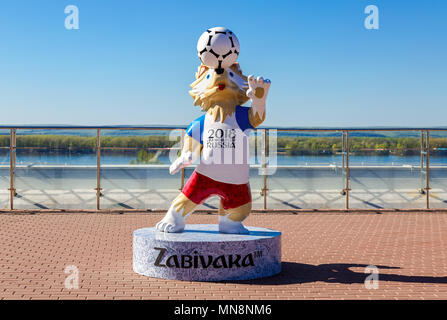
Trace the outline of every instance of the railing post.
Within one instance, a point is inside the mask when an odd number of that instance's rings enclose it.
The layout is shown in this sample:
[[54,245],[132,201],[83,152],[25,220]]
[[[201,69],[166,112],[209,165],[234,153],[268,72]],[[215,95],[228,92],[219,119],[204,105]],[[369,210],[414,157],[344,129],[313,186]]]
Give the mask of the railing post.
[[263,190],[264,204],[263,209],[266,210],[267,208],[267,162],[267,133],[265,128],[263,131],[263,145],[264,143],[263,149],[264,147],[263,154],[263,162],[264,180]]
[[9,187],[10,193],[10,209],[13,210],[14,208],[14,198],[16,194],[14,179],[15,179],[16,154],[16,129],[12,128],[10,130],[10,189]]
[[424,169],[425,163],[424,165],[425,158],[424,158],[426,153],[425,150],[426,150],[425,143],[425,132],[421,130],[420,135],[420,186],[419,193],[421,194],[425,194],[426,190],[426,182],[423,175],[424,173]]
[[96,209],[99,210],[100,210],[100,202],[101,192],[100,175],[100,171],[101,143],[101,129],[97,129],[97,177],[96,196]]
[[[423,170],[424,166],[424,154],[425,146],[424,137],[424,133],[425,132],[421,131],[420,150],[421,148],[420,163],[421,171]],[[422,189],[422,186],[421,187]]]
[[342,131],[342,155],[342,164],[341,168],[342,176],[342,180],[343,188],[340,193],[342,194],[340,195],[346,195],[346,187],[347,189],[346,182],[346,132],[344,131]]
[[345,166],[345,152],[346,148],[345,139],[345,133],[346,132],[342,131],[342,167],[344,170]]
[[256,159],[259,159],[259,154],[261,155],[260,158],[261,163],[259,168],[258,173],[263,175],[263,185],[260,193],[263,198],[263,209],[266,210],[267,208],[267,151],[267,142],[266,129],[258,129],[256,135]]
[[349,160],[349,154],[350,150],[349,139],[349,131],[346,131],[346,136],[345,140],[346,146],[346,209],[349,209],[349,205],[350,187],[350,179]]
[[426,133],[426,140],[425,138],[426,145],[425,143],[426,151],[426,208],[429,209],[430,209],[429,197],[430,189],[430,176],[429,159],[430,155],[429,154],[430,150],[429,139],[429,130],[427,130]]

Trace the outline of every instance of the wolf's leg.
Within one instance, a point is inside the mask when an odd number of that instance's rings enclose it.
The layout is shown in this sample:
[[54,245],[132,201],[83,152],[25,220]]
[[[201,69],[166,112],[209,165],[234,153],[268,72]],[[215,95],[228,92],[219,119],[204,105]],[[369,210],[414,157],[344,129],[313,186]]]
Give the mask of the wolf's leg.
[[172,233],[180,233],[184,231],[185,225],[185,218],[195,210],[197,204],[190,200],[181,192],[174,200],[165,216],[161,221],[157,223],[156,228],[160,231]]
[[250,202],[239,207],[225,210],[221,200],[220,204],[218,214],[219,212],[219,232],[223,233],[236,234],[247,234],[250,232],[243,226],[242,222],[251,212],[252,203]]

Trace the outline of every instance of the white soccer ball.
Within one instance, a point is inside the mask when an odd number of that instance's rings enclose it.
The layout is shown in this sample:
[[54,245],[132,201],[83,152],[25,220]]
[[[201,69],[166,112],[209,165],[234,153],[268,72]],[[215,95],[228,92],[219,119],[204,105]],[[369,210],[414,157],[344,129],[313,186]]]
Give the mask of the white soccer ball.
[[204,32],[200,37],[197,44],[197,48],[198,56],[203,64],[213,69],[218,69],[227,68],[236,62],[238,57],[240,48],[238,39],[234,33],[227,29],[222,27],[214,27]]

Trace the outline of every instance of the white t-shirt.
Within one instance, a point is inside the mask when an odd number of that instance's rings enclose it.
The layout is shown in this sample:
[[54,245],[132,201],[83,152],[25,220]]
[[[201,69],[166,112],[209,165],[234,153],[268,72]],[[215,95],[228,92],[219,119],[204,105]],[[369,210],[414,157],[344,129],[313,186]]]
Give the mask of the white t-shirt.
[[219,121],[214,122],[212,116],[207,113],[195,120],[187,129],[187,134],[198,141],[203,145],[200,161],[196,169],[197,172],[217,181],[233,184],[246,184],[249,180],[249,143],[248,138],[249,130],[253,128],[249,121],[248,115],[249,107],[237,106],[235,112],[231,116],[227,116],[223,123]]

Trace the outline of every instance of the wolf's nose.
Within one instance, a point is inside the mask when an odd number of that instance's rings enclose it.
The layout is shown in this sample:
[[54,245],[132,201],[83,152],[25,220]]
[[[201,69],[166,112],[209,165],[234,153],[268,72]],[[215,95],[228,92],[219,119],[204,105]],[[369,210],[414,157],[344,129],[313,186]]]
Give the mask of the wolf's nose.
[[224,69],[222,68],[219,68],[215,69],[215,72],[218,74],[222,74],[224,71]]

